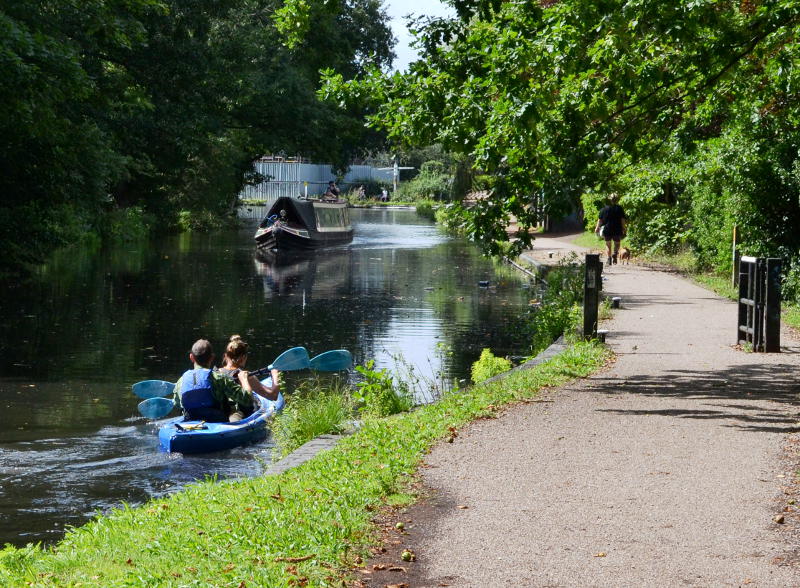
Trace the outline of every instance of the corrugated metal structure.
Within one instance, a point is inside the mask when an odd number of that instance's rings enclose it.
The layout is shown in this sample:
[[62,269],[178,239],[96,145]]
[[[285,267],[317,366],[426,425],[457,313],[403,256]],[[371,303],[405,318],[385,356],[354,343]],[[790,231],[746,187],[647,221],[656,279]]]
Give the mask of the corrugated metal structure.
[[[246,187],[239,195],[240,199],[270,202],[282,196],[317,195],[324,193],[330,180],[336,180],[329,164],[317,164],[309,163],[299,158],[284,159],[279,157],[267,157],[254,163],[255,171],[266,179],[262,183]],[[368,181],[392,182],[392,172],[363,165],[353,165],[338,186],[344,192],[352,186]]]

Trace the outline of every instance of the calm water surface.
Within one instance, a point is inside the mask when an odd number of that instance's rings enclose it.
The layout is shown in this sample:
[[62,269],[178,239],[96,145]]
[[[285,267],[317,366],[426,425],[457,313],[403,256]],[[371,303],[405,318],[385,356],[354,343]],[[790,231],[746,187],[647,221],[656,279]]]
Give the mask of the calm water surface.
[[358,364],[374,358],[378,367],[396,368],[398,356],[425,379],[468,379],[470,365],[487,346],[499,355],[525,355],[528,337],[519,331],[517,318],[534,296],[522,276],[496,269],[467,242],[449,237],[410,210],[354,210],[355,239],[351,244],[306,256],[263,260],[255,255],[252,238],[260,211],[239,230],[208,236],[187,236],[95,254],[73,252],[57,256],[34,281],[4,287],[0,302],[0,544],[59,540],[65,529],[126,502],[134,505],[210,475],[226,478],[257,475],[269,460],[270,442],[219,454],[189,457],[158,452],[155,425],[139,417],[130,384],[143,379],[175,380],[189,366],[187,352],[194,339],[207,336],[220,352],[230,334],[239,333],[251,344],[251,368],[262,367],[287,348],[303,344],[312,355],[334,348],[351,349]]

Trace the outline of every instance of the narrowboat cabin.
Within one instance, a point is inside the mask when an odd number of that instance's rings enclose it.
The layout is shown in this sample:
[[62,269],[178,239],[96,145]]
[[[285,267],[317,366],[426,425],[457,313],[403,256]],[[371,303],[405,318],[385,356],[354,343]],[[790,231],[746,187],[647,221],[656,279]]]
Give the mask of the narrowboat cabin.
[[280,197],[275,202],[259,225],[254,237],[258,248],[264,250],[312,249],[351,242],[353,237],[353,230],[350,220],[347,202],[342,200],[322,200],[287,197]]

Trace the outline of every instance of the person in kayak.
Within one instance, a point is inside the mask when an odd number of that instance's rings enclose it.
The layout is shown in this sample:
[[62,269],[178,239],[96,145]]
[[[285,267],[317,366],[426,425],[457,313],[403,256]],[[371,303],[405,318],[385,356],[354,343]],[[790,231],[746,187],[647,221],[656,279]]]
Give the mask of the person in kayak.
[[183,410],[184,416],[187,420],[202,420],[208,422],[235,422],[241,419],[240,412],[251,410],[253,391],[246,371],[239,372],[236,379],[224,375],[212,369],[214,354],[211,343],[205,339],[199,339],[192,346],[189,358],[194,365],[193,369],[187,370],[175,384],[175,401],[177,406]]
[[[245,370],[249,352],[249,345],[238,335],[232,335],[228,343],[223,357],[224,361],[223,365],[219,370],[220,373],[231,378],[239,377],[243,373],[248,374]],[[279,372],[273,368],[271,371],[271,386],[266,386],[254,376],[248,376],[248,384],[253,392],[270,400],[277,400],[279,389]],[[252,407],[249,411],[234,411],[239,413],[239,418],[243,418],[252,412]]]

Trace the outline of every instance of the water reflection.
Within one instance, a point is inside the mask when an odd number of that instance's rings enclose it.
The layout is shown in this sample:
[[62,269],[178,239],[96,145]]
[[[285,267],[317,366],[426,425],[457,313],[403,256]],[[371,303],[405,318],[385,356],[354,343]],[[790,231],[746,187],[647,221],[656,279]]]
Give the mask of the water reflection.
[[304,344],[313,355],[334,348],[351,349],[358,364],[374,357],[377,367],[395,368],[398,360],[412,365],[418,373],[432,379],[466,379],[471,364],[487,346],[499,355],[525,353],[528,337],[519,327],[517,318],[532,296],[517,274],[501,274],[468,243],[450,238],[412,212],[391,210],[352,211],[356,235],[352,243],[309,254],[268,257],[255,254],[252,237],[260,214],[240,230],[210,235],[188,235],[96,253],[70,251],[55,257],[36,280],[7,287],[0,295],[0,512],[0,543],[58,539],[65,525],[83,523],[95,513],[127,502],[136,504],[212,474],[222,478],[257,475],[268,458],[269,442],[216,455],[185,458],[157,452],[156,426],[139,418],[130,384],[149,378],[173,380],[188,366],[188,348],[197,337],[208,337],[219,350],[230,335],[238,332],[251,344],[253,368],[270,363],[282,350]]

